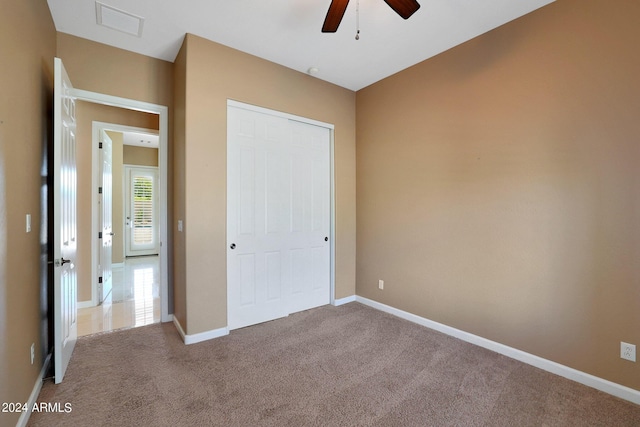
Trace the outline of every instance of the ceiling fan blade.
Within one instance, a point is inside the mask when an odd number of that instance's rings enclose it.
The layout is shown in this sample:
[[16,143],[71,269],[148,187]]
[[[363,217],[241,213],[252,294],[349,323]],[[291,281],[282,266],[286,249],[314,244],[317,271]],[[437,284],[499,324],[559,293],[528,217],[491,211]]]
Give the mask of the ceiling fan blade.
[[338,28],[346,10],[349,0],[332,0],[329,8],[322,28],[322,32],[336,32]]
[[405,20],[407,19],[420,8],[420,4],[415,0],[384,0],[388,5]]

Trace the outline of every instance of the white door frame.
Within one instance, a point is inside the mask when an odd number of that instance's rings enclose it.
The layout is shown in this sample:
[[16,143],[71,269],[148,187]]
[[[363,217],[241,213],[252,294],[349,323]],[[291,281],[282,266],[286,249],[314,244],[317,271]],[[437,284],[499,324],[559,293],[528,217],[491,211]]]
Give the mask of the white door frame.
[[[113,240],[114,233],[113,224],[113,142],[104,129],[100,129],[100,140],[92,142],[102,148],[98,152],[98,167],[95,173],[97,173],[99,188],[102,188],[102,194],[98,196],[97,210],[98,212],[98,230],[94,230],[92,234],[95,236],[96,231],[98,235],[102,234],[102,239],[98,238],[97,249],[98,266],[96,275],[98,278],[102,277],[102,283],[97,279],[97,299],[100,304],[104,303],[112,288],[112,262]],[[105,159],[108,159],[110,170],[108,171],[111,182],[105,182]],[[106,234],[105,225],[105,217],[110,221],[110,231]],[[110,241],[109,249],[105,251],[105,242]],[[111,211],[106,216],[107,209]],[[94,205],[91,206],[93,211]],[[107,258],[104,254],[108,254]]]
[[[92,200],[95,202],[91,204],[92,220],[92,248],[97,248],[100,246],[98,236],[100,230],[98,206],[97,207],[98,194],[97,190],[99,179],[99,162],[100,164],[98,143],[100,142],[100,131],[131,132],[158,135],[159,131],[156,129],[149,129],[104,122],[92,121]],[[91,306],[97,306],[99,302],[98,287],[98,253],[92,249],[91,256],[92,262],[91,273],[92,291],[91,296],[90,305],[79,304],[79,308]],[[113,232],[124,233],[124,228]]]
[[[308,118],[245,103],[237,101],[231,99],[227,99],[227,107],[234,107],[261,113],[322,127],[329,129],[330,133],[330,234],[330,304],[335,306],[335,140],[334,136],[335,126],[329,123],[323,122]],[[227,246],[232,242],[227,241]]]
[[[72,96],[78,100],[131,110],[155,114],[159,114],[159,138],[158,157],[159,179],[158,185],[159,189],[159,207],[160,213],[159,217],[160,249],[160,282],[161,322],[169,322],[173,320],[173,316],[168,313],[168,218],[168,127],[168,107],[160,105],[78,89],[72,89]],[[92,172],[92,200],[97,200],[98,189],[97,174]],[[92,155],[92,166],[96,166],[98,159],[97,148]],[[92,293],[92,298],[97,304],[97,291]],[[93,230],[97,224],[97,214],[92,228]],[[97,246],[97,242],[92,242],[93,248]],[[95,232],[93,238],[97,239]]]

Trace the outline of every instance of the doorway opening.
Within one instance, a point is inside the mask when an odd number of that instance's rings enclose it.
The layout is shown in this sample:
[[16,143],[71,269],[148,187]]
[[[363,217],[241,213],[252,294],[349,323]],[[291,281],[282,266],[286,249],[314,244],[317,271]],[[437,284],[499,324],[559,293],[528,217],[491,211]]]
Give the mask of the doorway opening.
[[[159,191],[158,187],[159,173],[159,129],[135,127],[92,120],[92,157],[98,159],[91,172],[98,184],[97,200],[92,199],[92,237],[91,300],[80,304],[78,312],[78,335],[81,336],[123,328],[140,326],[160,322],[160,272]],[[124,117],[119,121],[130,121],[139,116],[121,109],[92,110],[91,117],[105,115],[105,111],[115,112]],[[147,254],[143,261],[131,258]],[[132,247],[130,240],[134,240],[133,251],[128,250]],[[87,107],[86,103],[81,103],[81,107]],[[144,178],[136,179],[140,174]]]
[[[77,338],[78,272],[76,265],[90,266],[90,262],[82,261],[81,256],[88,252],[90,259],[93,251],[89,244],[85,251],[78,251],[78,221],[90,216],[93,222],[96,216],[78,212],[77,205],[78,183],[86,181],[91,182],[89,206],[98,192],[96,174],[89,173],[91,179],[78,180],[78,167],[90,162],[78,162],[76,155],[79,146],[76,142],[77,122],[76,101],[85,101],[95,105],[102,105],[157,115],[159,134],[159,147],[158,160],[160,171],[158,183],[160,212],[159,219],[160,246],[159,257],[159,268],[161,308],[161,322],[171,321],[173,316],[169,315],[168,252],[168,107],[74,88],[60,58],[54,58],[54,82],[52,166],[52,192],[53,220],[49,235],[52,242],[53,266],[52,270],[53,296],[49,311],[52,315],[53,347],[54,372],[56,385],[62,381],[73,352]],[[95,157],[89,166],[96,163]],[[92,228],[87,227],[89,235]]]
[[[135,112],[147,113],[157,116],[157,129],[141,128],[118,124],[97,122],[93,124],[92,132],[93,138],[100,139],[100,129],[107,129],[112,132],[139,132],[144,135],[154,136],[157,153],[157,254],[152,262],[158,264],[156,269],[146,270],[145,276],[157,277],[160,306],[160,321],[165,322],[171,321],[173,316],[169,314],[170,308],[170,299],[168,281],[168,199],[168,108],[164,106],[76,89],[72,89],[72,95],[76,100],[105,106],[114,107]],[[91,274],[92,278],[91,296],[88,304],[80,304],[80,307],[96,306],[99,302],[98,276],[97,265],[99,233],[92,232]],[[99,199],[98,173],[92,171],[98,171],[100,158],[98,144],[93,144],[92,151],[91,193],[93,202]],[[97,205],[92,203],[91,230],[98,230],[99,217]],[[123,260],[120,265],[115,266],[125,268]],[[122,238],[123,230],[118,237]],[[117,236],[118,230],[114,234]],[[94,287],[93,280],[96,282]],[[134,273],[139,275],[143,273]]]

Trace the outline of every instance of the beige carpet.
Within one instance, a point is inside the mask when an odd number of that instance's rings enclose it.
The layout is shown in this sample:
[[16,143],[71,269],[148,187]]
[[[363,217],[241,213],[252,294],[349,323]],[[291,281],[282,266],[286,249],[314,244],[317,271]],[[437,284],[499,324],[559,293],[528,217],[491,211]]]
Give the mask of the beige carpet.
[[327,306],[292,315],[287,318],[235,331],[226,337],[188,346],[184,346],[172,324],[157,325],[80,338],[64,381],[57,386],[48,380],[43,386],[38,402],[71,403],[71,413],[33,413],[29,425],[34,426],[563,426],[640,426],[640,406],[630,403],[483,349],[377,311],[356,302],[339,307]]

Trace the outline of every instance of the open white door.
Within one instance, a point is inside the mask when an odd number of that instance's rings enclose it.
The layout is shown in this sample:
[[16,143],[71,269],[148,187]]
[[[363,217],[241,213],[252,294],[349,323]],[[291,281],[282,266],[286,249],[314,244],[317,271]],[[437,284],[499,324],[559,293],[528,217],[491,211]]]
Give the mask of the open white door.
[[61,60],[55,57],[54,64],[54,142],[53,146],[54,206],[53,210],[54,226],[53,236],[54,256],[54,351],[55,383],[61,383],[70,360],[77,338],[77,272],[74,264],[77,246],[77,208],[76,146],[75,135],[76,130],[75,109],[75,102],[70,93],[72,86]]
[[113,229],[112,178],[112,140],[104,130],[100,131],[101,140],[99,144],[100,169],[99,174],[100,179],[98,203],[100,207],[98,211],[100,218],[99,223],[101,228],[99,234],[98,293],[99,303],[103,303],[111,291],[112,287],[112,255]]

